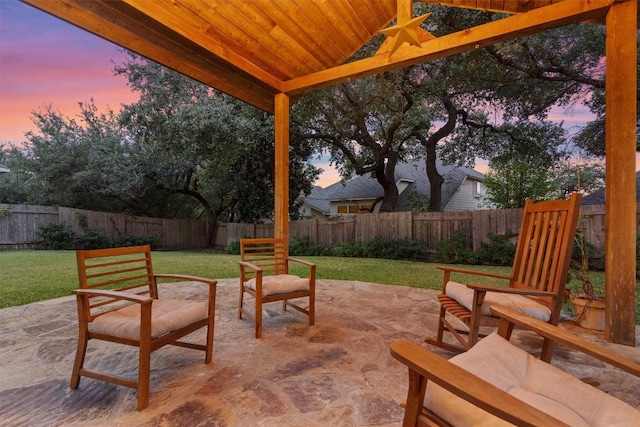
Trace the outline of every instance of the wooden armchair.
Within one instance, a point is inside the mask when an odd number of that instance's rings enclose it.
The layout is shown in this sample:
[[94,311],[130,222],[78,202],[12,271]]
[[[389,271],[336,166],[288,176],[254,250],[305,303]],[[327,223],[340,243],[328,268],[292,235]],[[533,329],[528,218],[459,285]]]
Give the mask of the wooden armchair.
[[[581,194],[574,193],[569,200],[546,201],[535,203],[527,199],[524,209],[511,276],[507,276],[449,266],[437,266],[444,272],[442,293],[438,297],[441,304],[436,338],[426,338],[425,342],[453,352],[467,351],[477,342],[480,335],[480,326],[496,326],[497,320],[490,312],[492,304],[504,305],[554,325],[558,323],[562,306],[574,239],[580,210]],[[470,274],[498,279],[509,283],[505,286],[459,283],[451,280],[452,273]],[[552,352],[552,342],[544,339],[542,359],[549,362]],[[455,345],[443,342],[444,332],[450,332],[460,345]],[[448,319],[447,315],[452,315],[466,325],[467,329],[460,329]]]
[[[315,309],[315,282],[316,268],[315,264],[302,260],[285,256],[285,247],[283,239],[273,238],[263,238],[259,239],[241,239],[240,283],[239,318],[244,314],[255,322],[255,338],[262,338],[262,309],[264,304],[276,301],[283,301],[283,311],[289,306],[307,315],[309,325],[314,325]],[[293,262],[307,266],[309,273],[308,278],[302,278],[298,276],[289,274],[289,264]],[[253,313],[244,306],[244,297],[245,293],[253,296],[255,303],[255,309]],[[304,307],[289,300],[308,297],[308,306]]]
[[[214,332],[216,281],[193,276],[166,274],[153,274],[150,246],[133,247],[77,251],[77,260],[80,288],[76,291],[79,325],[78,347],[70,383],[71,388],[78,388],[82,376],[109,382],[137,389],[138,396],[137,409],[142,410],[149,404],[150,353],[168,344],[204,351],[206,364],[211,362]],[[137,380],[93,371],[83,368],[88,343],[92,338],[138,347],[139,355]],[[182,281],[196,281],[208,286],[208,301],[191,301],[158,299],[157,278],[165,278]],[[181,341],[179,339],[203,327],[206,328],[206,344]]]
[[395,341],[391,347],[391,355],[409,368],[409,386],[403,426],[502,426],[507,425],[530,426],[640,426],[640,412],[631,406],[545,362],[539,360],[509,342],[508,338],[514,326],[530,329],[548,339],[575,349],[634,375],[640,378],[640,365],[606,349],[549,324],[504,307],[494,305],[491,312],[501,318],[498,331],[483,339],[467,352],[447,360],[414,343],[407,341]]

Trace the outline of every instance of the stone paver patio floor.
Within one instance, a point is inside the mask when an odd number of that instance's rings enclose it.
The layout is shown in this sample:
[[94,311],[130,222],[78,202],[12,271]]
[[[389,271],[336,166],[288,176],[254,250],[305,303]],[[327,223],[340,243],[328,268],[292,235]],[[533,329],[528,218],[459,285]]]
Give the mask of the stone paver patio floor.
[[[389,355],[389,344],[395,340],[406,339],[417,342],[434,333],[438,310],[436,291],[359,282],[318,280],[315,326],[309,327],[304,318],[294,311],[282,312],[278,302],[267,306],[263,339],[255,339],[253,325],[247,320],[237,318],[238,279],[219,280],[217,296],[213,363],[205,366],[203,352],[170,346],[152,353],[150,407],[142,412],[136,411],[136,390],[83,378],[77,391],[70,389],[68,384],[77,342],[76,300],[69,297],[0,310],[0,426],[63,426],[76,425],[107,426],[396,426],[401,424],[408,381],[406,369]],[[640,380],[583,356],[559,347],[552,363],[640,409]],[[100,367],[132,377],[137,370],[137,350],[105,342],[90,342],[86,367]],[[533,352],[541,342],[529,333],[517,332],[514,341]],[[605,344],[628,357],[640,362],[640,348]],[[567,322],[562,326],[576,330],[589,339],[602,343],[602,334],[587,333]],[[185,288],[190,298],[201,296],[201,288],[189,283]],[[437,351],[447,357],[451,354]]]

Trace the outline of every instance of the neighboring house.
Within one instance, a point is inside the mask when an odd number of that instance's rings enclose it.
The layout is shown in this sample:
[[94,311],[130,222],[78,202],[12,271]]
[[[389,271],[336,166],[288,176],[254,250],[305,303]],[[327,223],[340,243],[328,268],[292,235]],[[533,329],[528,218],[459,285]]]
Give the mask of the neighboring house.
[[[315,187],[305,199],[300,213],[305,217],[322,217],[370,212],[373,205],[373,212],[378,212],[380,203],[374,204],[376,200],[384,194],[382,187],[370,173],[362,176],[357,176],[345,182],[339,182],[325,188]],[[438,170],[443,178],[441,211],[453,211],[476,210],[483,208],[486,204],[484,198],[485,191],[483,186],[484,174],[472,169],[438,164]],[[426,202],[430,193],[430,184],[427,177],[425,164],[423,160],[410,163],[400,163],[396,166],[395,177],[399,195],[396,211],[409,211],[417,198]]]
[[[583,205],[605,205],[605,188],[601,188],[583,197],[582,202]],[[640,203],[640,171],[636,173],[636,199],[637,203]]]
[[2,164],[0,164],[0,173],[9,173],[10,171],[10,169]]

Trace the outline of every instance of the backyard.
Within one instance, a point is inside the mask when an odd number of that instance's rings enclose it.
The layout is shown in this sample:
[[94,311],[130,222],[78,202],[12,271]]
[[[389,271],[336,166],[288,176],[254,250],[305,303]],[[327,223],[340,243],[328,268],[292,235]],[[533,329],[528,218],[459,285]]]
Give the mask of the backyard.
[[[75,255],[73,251],[21,250],[0,251],[0,308],[22,305],[44,300],[70,295],[72,290],[78,287]],[[438,290],[442,285],[442,272],[436,269],[437,264],[420,262],[366,258],[354,258],[320,256],[316,257],[301,257],[317,264],[318,279],[361,281],[391,285],[399,285]],[[154,271],[158,273],[169,273],[190,274],[219,279],[235,278],[239,276],[238,264],[239,256],[215,251],[155,251],[153,255]],[[467,266],[469,268],[508,274],[511,267]],[[596,284],[604,284],[604,272],[593,272],[592,278]],[[636,324],[640,324],[640,289],[636,295]],[[472,279],[476,282],[490,283],[489,279],[484,279],[476,276]]]

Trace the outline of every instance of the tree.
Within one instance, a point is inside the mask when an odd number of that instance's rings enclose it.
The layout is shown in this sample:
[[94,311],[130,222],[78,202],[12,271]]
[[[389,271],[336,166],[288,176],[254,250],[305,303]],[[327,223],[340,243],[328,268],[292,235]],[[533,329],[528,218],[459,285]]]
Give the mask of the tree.
[[92,100],[88,103],[79,103],[80,114],[78,119],[71,119],[54,110],[52,106],[47,106],[42,110],[32,113],[32,119],[39,131],[26,133],[28,143],[22,151],[14,147],[10,153],[12,160],[11,165],[12,175],[21,177],[24,198],[21,202],[111,211],[119,210],[126,211],[127,202],[120,197],[132,181],[128,174],[119,174],[120,170],[126,168],[130,144],[127,133],[119,127],[115,113],[111,109],[104,113],[99,113]]
[[[490,134],[499,132],[503,122],[525,125],[528,120],[542,120],[556,102],[564,102],[572,86],[563,82],[526,79],[508,63],[501,60],[489,49],[478,49],[469,52],[329,88],[303,98],[293,115],[296,123],[295,137],[312,142],[319,141],[318,150],[326,149],[344,179],[354,172],[360,174],[372,172],[385,191],[380,210],[394,210],[397,199],[397,191],[393,177],[396,161],[419,156],[425,158],[427,174],[431,187],[429,210],[440,210],[442,177],[437,169],[437,158],[444,163],[473,167],[476,157],[490,159],[502,153],[495,152],[503,145],[492,145]],[[475,11],[462,12],[449,8],[422,6],[434,12],[423,25],[437,36],[500,18],[496,15]],[[379,37],[364,47],[353,59],[373,55],[381,42]],[[506,52],[519,46],[502,44],[499,51]],[[548,159],[539,159],[545,165]],[[558,144],[565,142],[555,139]]]
[[487,200],[493,205],[499,208],[518,208],[523,207],[526,199],[543,200],[550,198],[558,188],[558,184],[552,172],[556,164],[567,157],[567,153],[560,150],[561,145],[565,140],[564,131],[561,125],[544,122],[526,122],[517,124],[505,123],[496,131],[492,131],[488,138],[491,142],[488,146],[496,153],[493,157],[484,183],[487,189]]
[[354,172],[359,175],[372,173],[384,191],[384,196],[373,204],[380,202],[380,212],[394,211],[398,197],[394,174],[397,161],[410,154],[412,149],[407,140],[413,139],[411,125],[407,121],[407,117],[414,106],[413,94],[403,88],[396,86],[391,74],[380,75],[340,85],[309,95],[294,106],[292,140],[316,146],[318,150],[327,149],[330,155],[331,162],[335,164],[343,177],[348,177]]
[[556,193],[555,198],[566,199],[574,192],[582,192],[588,194],[604,187],[605,183],[605,169],[604,165],[597,163],[588,163],[584,161],[580,162],[569,161],[560,163],[555,169],[553,174],[556,184]]
[[[124,106],[119,116],[110,110],[100,114],[93,103],[80,104],[80,119],[70,119],[55,111],[51,106],[32,114],[39,131],[27,134],[28,143],[24,152],[15,149],[3,155],[12,169],[12,179],[0,178],[0,189],[15,181],[16,176],[24,177],[20,190],[2,195],[2,199],[15,201],[27,194],[30,202],[161,217],[204,217],[208,221],[207,234],[212,241],[218,221],[260,221],[273,216],[274,136],[273,117],[233,98],[131,53],[129,60],[115,68],[115,73],[126,75],[132,89],[140,93],[140,101]],[[290,159],[291,218],[296,218],[300,194],[308,194],[319,173],[318,169],[306,163],[312,151],[308,147],[292,145]]]
[[[182,196],[194,213],[203,215],[207,219],[209,240],[212,241],[219,220],[256,221],[271,217],[273,212],[273,167],[274,149],[272,117],[231,97],[157,64],[131,54],[129,60],[115,69],[116,73],[127,76],[130,86],[141,94],[139,102],[124,107],[121,122],[130,130],[136,143],[138,164],[136,169],[141,175],[141,189],[153,188]],[[311,152],[303,147],[292,147],[290,158],[290,172],[292,200],[297,200],[299,194],[308,194],[319,172],[316,168],[305,163]]]
[[[487,51],[497,62],[506,67],[513,78],[521,81],[524,89],[537,95],[541,105],[556,105],[569,108],[577,104],[582,104],[588,107],[595,117],[574,138],[574,143],[588,154],[597,157],[605,156],[604,129],[605,99],[605,70],[606,66],[605,43],[605,26],[581,23],[562,27],[489,47]],[[638,69],[640,73],[640,56],[638,56]],[[532,104],[531,112],[536,111]],[[638,88],[631,89],[640,92]]]
[[29,197],[31,193],[29,187],[30,176],[25,169],[26,158],[24,153],[14,145],[8,145],[0,144],[0,163],[8,168],[11,172],[0,173],[0,203],[16,204],[25,203],[29,203]]

